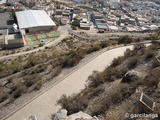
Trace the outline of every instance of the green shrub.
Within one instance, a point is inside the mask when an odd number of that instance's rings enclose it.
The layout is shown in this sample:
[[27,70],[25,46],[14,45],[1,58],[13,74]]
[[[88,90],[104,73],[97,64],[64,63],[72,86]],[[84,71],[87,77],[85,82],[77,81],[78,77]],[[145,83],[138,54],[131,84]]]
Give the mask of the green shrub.
[[19,72],[21,68],[20,63],[17,61],[12,61],[10,65],[9,64],[9,69],[14,73]]
[[30,54],[27,59],[27,62],[28,66],[33,66],[37,64],[38,63],[38,59],[36,55],[35,57],[33,54]]
[[4,64],[0,64],[0,72],[4,70],[3,65]]

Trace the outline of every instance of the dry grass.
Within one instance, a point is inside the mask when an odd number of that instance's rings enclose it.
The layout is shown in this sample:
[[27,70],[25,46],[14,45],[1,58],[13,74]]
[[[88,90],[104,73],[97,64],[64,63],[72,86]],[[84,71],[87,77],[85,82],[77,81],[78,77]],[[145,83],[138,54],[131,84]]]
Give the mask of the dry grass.
[[[157,87],[157,86],[160,81],[159,77],[160,73],[160,68],[158,67],[153,68],[151,65],[148,69],[147,67],[148,75],[144,78],[138,78],[130,83],[123,83],[121,82],[118,87],[115,87],[110,90],[107,91],[107,87],[105,87],[105,84],[109,84],[118,79],[122,79],[125,73],[129,70],[137,68],[139,65],[150,64],[151,64],[154,57],[157,53],[156,51],[158,47],[159,46],[154,44],[147,48],[142,44],[135,46],[133,51],[129,50],[126,51],[124,56],[113,60],[112,64],[102,72],[94,72],[88,79],[88,84],[84,90],[78,94],[71,97],[63,97],[60,101],[62,102],[58,102],[66,109],[69,110],[70,114],[79,111],[77,110],[85,111],[91,115],[93,116],[96,115],[106,115],[106,114],[110,109],[112,107],[119,105],[123,102],[129,98],[135,93],[136,89],[139,85],[143,86],[147,89],[143,89],[146,93],[149,88],[154,88],[154,90],[149,93],[154,94],[152,93],[156,94],[157,97],[157,93],[153,92]],[[140,106],[138,102],[136,102],[136,107],[131,111],[134,113],[140,113],[145,112],[145,111],[141,105]],[[105,119],[115,119],[117,120],[122,118],[118,117],[118,116],[108,117]],[[84,106],[84,101],[87,101],[85,105]],[[77,105],[74,104],[77,103]],[[134,106],[129,106],[132,107]]]

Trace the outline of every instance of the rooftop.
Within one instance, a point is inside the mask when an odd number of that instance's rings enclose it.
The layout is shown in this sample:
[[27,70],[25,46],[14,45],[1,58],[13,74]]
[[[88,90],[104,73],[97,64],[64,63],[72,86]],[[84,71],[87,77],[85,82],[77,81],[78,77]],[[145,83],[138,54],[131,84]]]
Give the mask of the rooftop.
[[5,4],[7,0],[0,0],[0,5]]
[[26,10],[24,11],[16,12],[16,15],[18,23],[20,29],[29,28],[35,27],[50,26],[55,26],[55,24],[52,20],[47,14],[44,10]]

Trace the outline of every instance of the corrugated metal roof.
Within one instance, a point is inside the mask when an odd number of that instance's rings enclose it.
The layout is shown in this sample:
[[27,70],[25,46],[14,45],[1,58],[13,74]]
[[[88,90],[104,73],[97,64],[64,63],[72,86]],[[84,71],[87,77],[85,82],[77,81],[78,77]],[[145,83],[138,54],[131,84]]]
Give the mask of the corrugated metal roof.
[[3,4],[5,4],[7,0],[0,0],[0,5]]
[[52,20],[47,14],[44,10],[26,10],[24,11],[16,12],[16,18],[17,16],[18,24],[20,29],[25,28],[29,28],[43,26],[55,26],[55,24]]

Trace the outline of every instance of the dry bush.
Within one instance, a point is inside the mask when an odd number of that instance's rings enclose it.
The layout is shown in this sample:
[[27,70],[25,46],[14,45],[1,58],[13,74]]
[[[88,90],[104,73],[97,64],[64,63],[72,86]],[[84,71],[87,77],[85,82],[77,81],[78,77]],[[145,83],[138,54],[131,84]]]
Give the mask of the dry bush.
[[129,70],[127,66],[122,64],[123,65],[118,66],[116,69],[117,72],[116,75],[117,78],[123,78],[123,77],[128,71]]
[[129,69],[132,69],[136,67],[138,63],[138,62],[137,58],[139,57],[133,57],[129,59],[128,66]]
[[123,119],[119,116],[122,116],[116,111],[112,111],[114,112],[108,113],[111,115],[107,115],[104,119],[105,120],[121,120]]
[[41,88],[43,84],[42,81],[40,81],[37,83],[36,84],[34,88],[36,90],[40,90],[40,88]]
[[82,111],[88,106],[88,98],[85,96],[81,94],[79,94],[75,96],[68,97],[65,95],[64,95],[56,102],[62,106],[62,108],[66,109],[68,112],[68,114],[72,114],[77,112]]
[[118,43],[121,44],[128,44],[134,41],[133,38],[127,35],[126,36],[122,36],[118,39]]
[[90,107],[90,112],[91,116],[93,116],[104,115],[109,108],[110,106],[110,101],[107,101],[109,100],[105,98],[99,101],[97,101],[90,105],[91,109]]
[[104,48],[112,45],[112,41],[100,41],[102,42],[98,45],[102,48]]
[[105,80],[103,74],[104,73],[99,73],[96,71],[94,71],[92,75],[88,77],[89,87],[96,87],[105,82]]
[[124,57],[122,56],[119,57],[114,59],[111,64],[112,67],[115,67],[119,65],[124,61]]
[[111,104],[111,100],[109,96],[105,95],[107,96],[104,95],[102,96],[101,97],[101,98],[94,99],[91,101],[90,102],[87,108],[87,112],[92,116],[104,115],[109,108]]
[[86,91],[86,95],[88,96],[88,99],[92,99],[102,94],[105,90],[105,88],[101,86],[99,86],[95,88],[94,87],[90,88]]
[[9,98],[8,94],[5,92],[1,92],[0,95],[0,103],[3,102]]
[[98,73],[99,72],[94,72],[91,76],[90,75],[88,79],[89,83],[89,87],[96,87],[105,82],[111,82],[115,80],[118,75],[117,69],[112,67],[109,67],[105,69],[105,71]]
[[13,92],[13,96],[15,100],[16,99],[20,97],[21,95],[25,93],[27,89],[26,88],[25,86],[21,85],[22,86],[18,86],[16,90]]
[[135,100],[135,105],[133,107],[131,111],[132,114],[139,114],[146,113],[146,107],[141,103],[139,103],[141,102],[137,100],[136,102]]
[[111,101],[113,104],[117,104],[121,102],[123,100],[123,96],[120,89],[119,90],[115,89],[118,91],[113,91],[111,95]]
[[149,49],[154,50],[158,50],[156,49],[160,48],[160,42],[156,41],[152,41],[152,43],[149,47]]
[[134,52],[132,50],[128,49],[127,49],[124,54],[124,58],[126,59],[133,56],[134,54]]
[[32,80],[26,80],[25,83],[26,87],[31,87],[34,83],[34,81]]
[[145,53],[145,59],[146,61],[150,60],[155,56],[155,52],[150,50],[146,50]]
[[96,45],[92,44],[87,50],[87,52],[86,50],[87,54],[89,54],[96,51],[100,50],[101,47],[98,45]]
[[27,59],[27,63],[26,68],[32,67],[32,66],[36,65],[39,61],[38,57],[32,54],[30,54]]
[[4,69],[4,66],[1,62],[0,64],[0,71],[1,73]]
[[109,68],[106,68],[104,72],[102,72],[103,75],[106,82],[111,82],[115,80],[118,73],[117,74],[117,69],[112,67],[107,67]]
[[71,50],[67,56],[64,56],[66,57],[62,60],[63,62],[62,61],[63,65],[61,66],[66,67],[72,67],[78,64],[81,59],[84,58],[85,54],[86,54],[84,50],[82,49],[78,49],[80,50],[75,51],[77,50]]
[[138,44],[134,45],[134,47],[133,51],[137,51],[145,48],[147,47],[145,45],[140,43],[141,44]]

